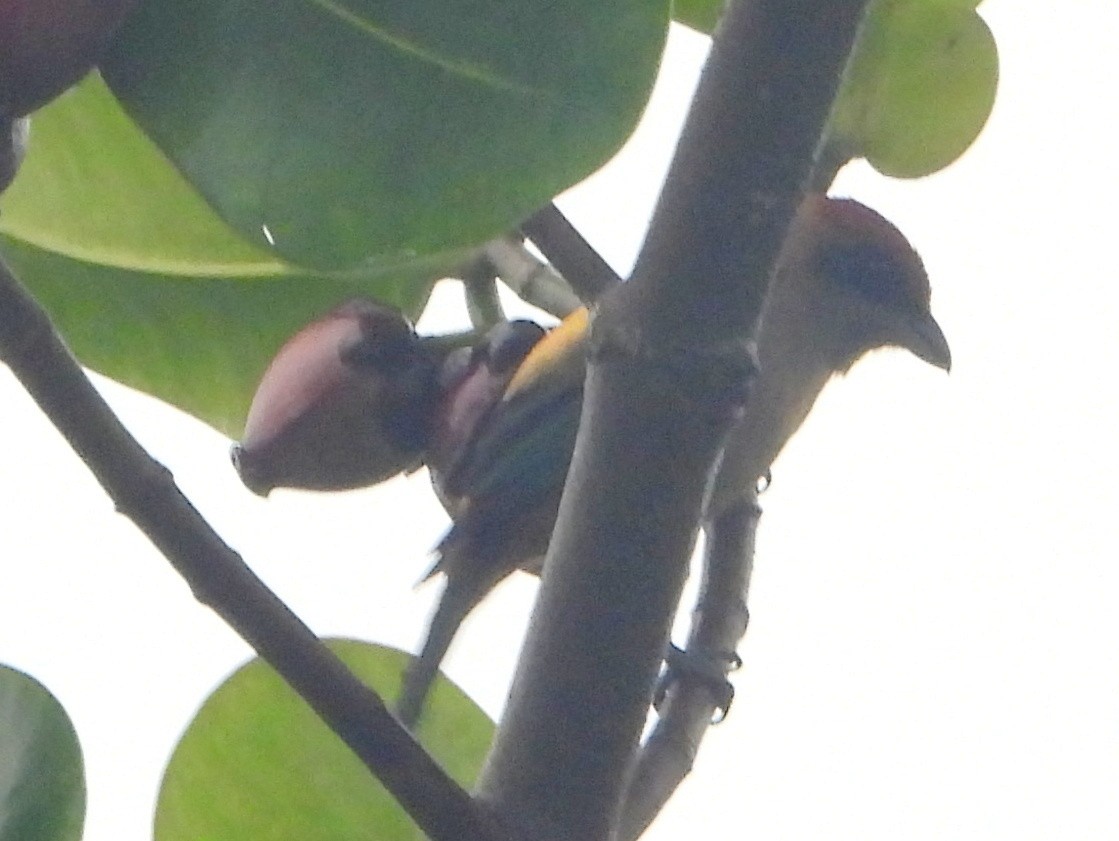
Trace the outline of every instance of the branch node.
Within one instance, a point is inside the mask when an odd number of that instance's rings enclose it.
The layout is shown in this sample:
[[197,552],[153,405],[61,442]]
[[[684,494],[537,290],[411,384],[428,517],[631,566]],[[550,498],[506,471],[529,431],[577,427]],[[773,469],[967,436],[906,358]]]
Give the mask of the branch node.
[[114,497],[114,508],[116,512],[132,520],[142,519],[146,513],[165,503],[169,494],[182,496],[169,468],[153,459],[138,460],[133,471],[133,480]]
[[744,410],[751,386],[760,368],[754,340],[736,337],[694,342],[661,341],[635,327],[632,321],[606,323],[607,319],[593,318],[588,341],[588,359],[591,364],[622,362],[636,362],[649,371],[650,375],[662,381],[663,392],[723,416],[725,412],[737,417]]

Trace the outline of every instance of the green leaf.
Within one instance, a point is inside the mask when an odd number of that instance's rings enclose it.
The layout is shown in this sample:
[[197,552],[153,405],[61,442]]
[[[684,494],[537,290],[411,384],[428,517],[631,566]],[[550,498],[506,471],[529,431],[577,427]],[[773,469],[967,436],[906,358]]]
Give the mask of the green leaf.
[[[879,171],[895,177],[917,177],[935,172],[957,159],[977,137],[993,107],[998,74],[997,48],[988,27],[974,11],[981,0],[881,0],[873,7],[842,90],[832,124],[828,159],[843,160],[863,156]],[[725,0],[675,0],[673,18],[702,32],[713,32]]]
[[0,841],[77,841],[81,838],[85,807],[85,786],[82,753],[73,725],[62,706],[47,689],[28,675],[5,666],[0,666]]
[[129,18],[102,65],[102,72],[128,110],[225,220],[254,243],[263,244],[269,230],[277,251],[298,264],[332,268],[391,264],[473,246],[506,231],[553,196],[599,167],[630,135],[651,88],[667,29],[667,4],[645,0],[570,0],[564,3],[416,0],[148,0]]
[[93,76],[34,116],[29,153],[16,179],[0,201],[0,249],[19,277],[42,302],[81,361],[99,372],[170,402],[233,436],[238,435],[259,376],[283,341],[310,320],[350,296],[367,295],[416,314],[443,266],[413,265],[407,272],[334,274],[315,273],[287,264],[265,249],[247,243],[225,225],[126,116],[98,78]]
[[[255,659],[238,670],[207,699],[173,753],[160,790],[155,821],[155,841],[298,839],[302,841],[390,841],[425,837],[362,764],[264,662]],[[492,738],[493,724],[463,693],[443,678],[435,686],[420,733],[421,741],[457,781],[468,786],[472,783]],[[407,654],[354,640],[331,640],[328,645],[367,683],[387,698],[395,697]]]
[[998,55],[995,40],[983,19],[975,12],[976,0],[879,0],[868,20],[842,90],[832,124],[830,143],[851,157],[865,157],[879,172],[896,177],[921,177],[943,168],[961,156],[980,133],[993,107],[998,82]]
[[725,5],[726,0],[675,0],[672,8],[673,16],[675,20],[701,32],[708,34],[712,33]]

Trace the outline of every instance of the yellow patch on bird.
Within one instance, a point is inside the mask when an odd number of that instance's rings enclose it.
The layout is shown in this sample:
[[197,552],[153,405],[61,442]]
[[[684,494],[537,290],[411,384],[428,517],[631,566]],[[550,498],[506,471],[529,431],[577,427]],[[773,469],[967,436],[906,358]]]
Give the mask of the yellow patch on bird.
[[507,400],[539,382],[546,376],[582,376],[583,353],[589,322],[589,311],[584,306],[574,311],[539,341],[527,355],[510,381],[502,399]]

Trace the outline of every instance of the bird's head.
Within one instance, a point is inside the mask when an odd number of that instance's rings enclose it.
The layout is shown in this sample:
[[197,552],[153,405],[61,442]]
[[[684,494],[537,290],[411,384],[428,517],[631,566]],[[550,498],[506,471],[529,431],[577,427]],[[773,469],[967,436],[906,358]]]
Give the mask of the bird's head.
[[429,439],[438,391],[436,379],[439,360],[422,342],[407,319],[397,311],[362,299],[345,303],[301,330],[283,346],[264,374],[249,411],[242,441],[232,448],[232,461],[245,485],[262,496],[279,486],[319,490],[337,490],[375,484],[419,463]]
[[[893,346],[907,349],[924,361],[947,371],[952,364],[948,342],[931,313],[929,280],[922,261],[903,234],[881,215],[855,200],[810,196],[802,207],[788,241],[774,295],[794,299],[812,310],[809,314],[820,326],[814,337],[833,355],[834,369],[845,372],[862,355],[875,348]],[[809,290],[797,284],[809,284]]]
[[520,369],[526,357],[545,335],[545,331],[534,322],[522,320],[497,323],[473,346],[458,349],[447,356],[439,375],[439,398],[427,460],[437,493],[449,511],[457,507],[459,475],[464,465],[471,457],[480,426],[487,422],[494,408],[503,399],[510,382]]

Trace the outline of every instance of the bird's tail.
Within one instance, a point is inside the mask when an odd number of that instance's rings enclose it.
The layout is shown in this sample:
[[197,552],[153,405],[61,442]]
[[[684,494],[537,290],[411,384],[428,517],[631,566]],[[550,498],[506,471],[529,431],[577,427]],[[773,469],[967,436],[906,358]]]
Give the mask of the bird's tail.
[[514,567],[491,563],[478,563],[479,559],[468,555],[473,546],[452,528],[437,549],[438,559],[423,581],[442,573],[446,580],[443,592],[429,623],[426,636],[420,653],[413,657],[404,675],[401,691],[396,704],[398,717],[409,729],[415,726],[440,666],[462,622],[496,585],[513,571]]

